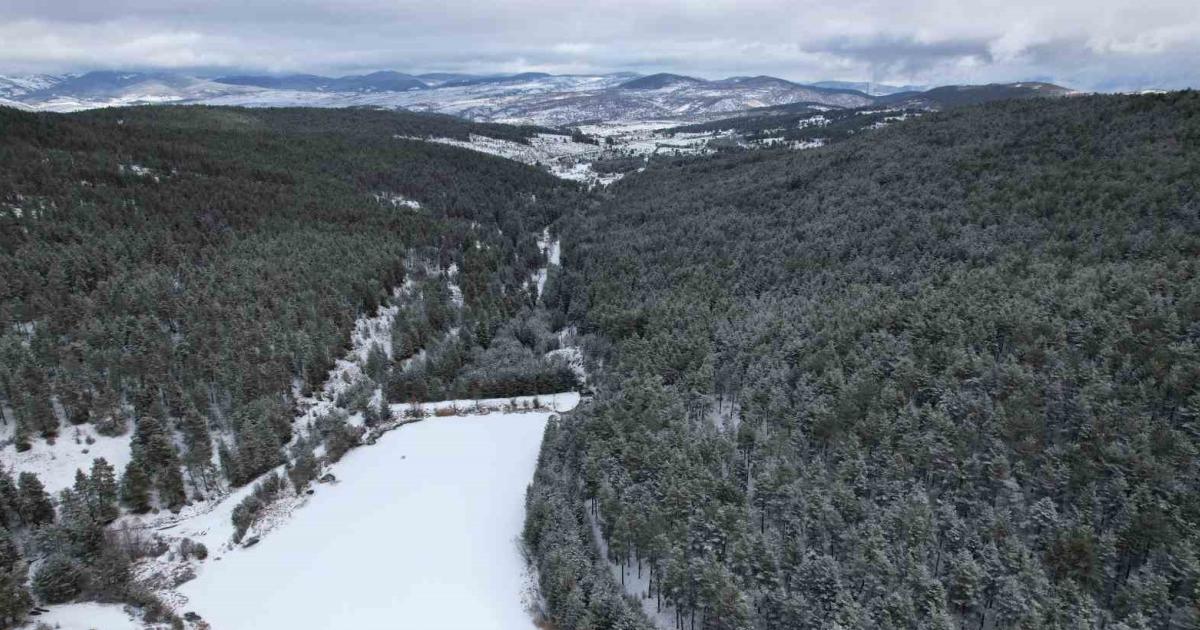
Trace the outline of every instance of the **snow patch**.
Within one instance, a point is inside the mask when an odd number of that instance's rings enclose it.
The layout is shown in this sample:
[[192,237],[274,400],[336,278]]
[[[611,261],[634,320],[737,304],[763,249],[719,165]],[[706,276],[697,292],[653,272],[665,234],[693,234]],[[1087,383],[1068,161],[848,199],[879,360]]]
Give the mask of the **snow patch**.
[[48,611],[28,620],[27,626],[32,627],[42,624],[58,630],[142,630],[144,626],[125,611],[123,607],[115,604],[101,604],[88,602],[47,606]]
[[0,453],[0,461],[14,476],[22,472],[35,472],[46,489],[53,497],[62,490],[73,486],[76,470],[80,469],[89,474],[94,459],[102,457],[119,473],[124,470],[131,457],[129,434],[115,437],[104,436],[97,433],[92,425],[86,424],[73,427],[65,427],[52,444],[40,438],[31,440],[31,449],[18,453],[14,444],[7,444]]

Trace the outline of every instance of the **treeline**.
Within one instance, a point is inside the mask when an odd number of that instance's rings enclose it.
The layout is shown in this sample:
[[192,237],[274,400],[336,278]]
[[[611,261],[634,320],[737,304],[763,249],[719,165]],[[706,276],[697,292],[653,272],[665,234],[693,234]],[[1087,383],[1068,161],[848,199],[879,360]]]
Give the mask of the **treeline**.
[[559,348],[559,341],[545,312],[537,308],[532,293],[528,293],[527,304],[509,320],[501,322],[484,318],[472,318],[470,309],[457,310],[444,283],[426,282],[418,298],[401,307],[392,329],[393,364],[389,366],[381,358],[369,363],[367,371],[376,384],[386,385],[386,398],[396,404],[453,399],[497,398],[554,393],[575,389],[579,384],[576,374],[562,361],[545,355]]
[[911,117],[925,113],[912,109],[885,110],[875,107],[850,109],[828,109],[824,111],[774,112],[751,116],[742,116],[677,127],[669,131],[684,133],[734,131],[746,141],[757,141],[767,139],[780,139],[787,142],[796,141],[800,142],[821,140],[828,144],[845,140],[870,129],[876,125],[887,123],[889,118]]
[[[442,145],[397,139],[395,135],[464,137],[470,133],[528,135],[529,130],[474,125],[442,117],[359,110],[255,110],[202,107],[145,107],[89,111],[73,115],[31,114],[0,107],[0,420],[18,451],[41,439],[54,439],[64,425],[92,423],[102,435],[131,434],[132,462],[117,474],[117,498],[123,509],[138,513],[160,508],[175,509],[232,485],[244,484],[289,459],[283,448],[293,440],[293,392],[308,393],[321,384],[335,360],[347,350],[354,320],[388,302],[414,269],[457,270],[463,308],[455,312],[456,325],[472,330],[496,331],[530,303],[528,277],[544,261],[535,237],[578,199],[578,188],[522,164]],[[10,533],[27,558],[42,524],[20,522]],[[379,198],[397,194],[420,203],[420,208],[397,207]],[[88,559],[70,549],[63,554],[87,566]]]
[[548,429],[529,505],[525,539],[534,551],[554,625],[561,628],[611,627],[615,603],[591,583],[604,567],[588,555],[589,510],[599,522],[613,561],[650,573],[651,597],[677,609],[682,628],[1190,628],[1200,622],[1200,280],[1200,94],[1184,92],[1153,96],[1104,96],[997,103],[921,117],[822,149],[802,152],[756,152],[658,164],[611,187],[608,200],[565,225],[564,273],[547,288],[547,303],[582,330],[609,339],[596,400]]

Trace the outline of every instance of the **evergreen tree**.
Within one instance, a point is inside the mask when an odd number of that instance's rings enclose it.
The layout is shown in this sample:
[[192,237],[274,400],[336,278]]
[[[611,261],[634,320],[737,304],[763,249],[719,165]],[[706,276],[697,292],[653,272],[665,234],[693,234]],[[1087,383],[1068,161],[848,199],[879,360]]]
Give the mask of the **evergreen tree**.
[[21,505],[19,492],[17,484],[8,471],[0,467],[0,526],[14,528],[21,520]]
[[152,480],[146,471],[141,461],[135,456],[128,464],[122,477],[120,487],[120,500],[122,504],[134,513],[144,513],[150,510],[150,493],[152,486]]
[[185,452],[183,459],[187,468],[191,473],[193,480],[199,479],[203,483],[207,484],[208,471],[212,465],[213,451],[212,440],[207,421],[196,409],[192,404],[185,407],[180,425],[184,440]]
[[32,527],[37,527],[54,522],[55,512],[49,496],[41,482],[33,472],[21,472],[18,478],[18,490],[19,512],[23,523]]
[[288,469],[288,475],[297,493],[301,493],[306,485],[317,476],[318,464],[311,447],[306,440],[300,439],[293,447],[293,462]]
[[90,479],[90,488],[93,498],[94,513],[97,519],[104,524],[110,523],[119,516],[119,509],[118,505],[119,491],[114,469],[103,456],[93,460]]
[[85,572],[76,560],[62,554],[54,554],[44,560],[33,577],[32,582],[33,591],[42,602],[49,604],[65,603],[71,601],[83,591],[85,584]]
[[8,530],[0,526],[0,626],[8,627],[21,621],[32,605],[32,599],[25,585],[27,578],[27,568]]

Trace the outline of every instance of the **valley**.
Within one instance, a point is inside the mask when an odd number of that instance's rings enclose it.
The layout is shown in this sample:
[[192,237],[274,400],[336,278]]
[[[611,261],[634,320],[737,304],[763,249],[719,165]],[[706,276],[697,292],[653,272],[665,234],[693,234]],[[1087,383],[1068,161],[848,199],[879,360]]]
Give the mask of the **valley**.
[[823,627],[1174,630],[1197,624],[1198,364],[1197,94],[1081,95],[1038,82],[872,94],[746,77],[711,81],[680,75],[228,76],[222,81],[127,73],[111,76],[11,80],[0,95],[43,111],[0,110],[0,625],[204,630],[279,627],[785,630]]

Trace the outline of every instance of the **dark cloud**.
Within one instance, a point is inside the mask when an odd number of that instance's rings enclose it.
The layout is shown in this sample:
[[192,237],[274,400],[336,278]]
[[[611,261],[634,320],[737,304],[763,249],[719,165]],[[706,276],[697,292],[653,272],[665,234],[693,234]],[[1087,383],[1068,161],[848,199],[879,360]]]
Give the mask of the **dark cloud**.
[[987,39],[962,40],[952,39],[926,42],[917,40],[911,36],[903,37],[886,35],[869,37],[837,37],[822,43],[816,47],[816,51],[862,62],[870,66],[875,74],[887,76],[913,76],[944,65],[966,62],[988,64],[994,61]]

